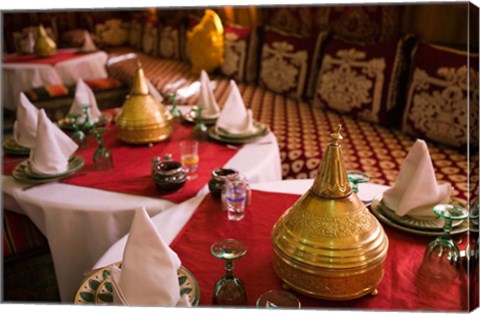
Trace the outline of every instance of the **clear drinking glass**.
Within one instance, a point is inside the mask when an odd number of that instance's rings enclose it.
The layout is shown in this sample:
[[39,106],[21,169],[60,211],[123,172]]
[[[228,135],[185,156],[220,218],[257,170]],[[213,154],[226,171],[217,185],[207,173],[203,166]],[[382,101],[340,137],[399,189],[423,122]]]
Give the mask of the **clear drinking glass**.
[[107,170],[113,168],[113,160],[111,152],[104,146],[103,138],[103,134],[107,132],[107,128],[95,128],[90,130],[90,133],[97,137],[98,147],[95,152],[93,157],[93,161],[95,169],[100,171],[103,170]]
[[368,182],[370,179],[370,177],[365,173],[358,171],[348,171],[347,174],[349,182],[351,183],[352,189],[354,193],[358,193],[358,184]]
[[94,126],[94,124],[90,119],[88,111],[91,106],[90,104],[85,104],[87,105],[80,105],[81,109],[83,110],[83,114],[84,120],[82,124],[81,123],[81,127],[85,132],[89,132]]
[[449,236],[452,229],[452,220],[462,220],[468,218],[468,212],[465,208],[455,205],[445,204],[441,204],[434,206],[433,211],[437,216],[445,219],[444,234],[439,236],[428,244],[420,270],[420,274],[426,278],[441,280],[451,280],[457,277],[460,271],[460,251],[454,240]]
[[245,305],[247,300],[246,292],[242,280],[234,275],[233,274],[234,265],[233,261],[243,256],[247,253],[247,247],[241,242],[234,239],[226,239],[215,242],[212,246],[210,250],[214,257],[225,260],[225,266],[226,274],[217,281],[214,287],[214,291],[212,303],[216,305],[225,305],[229,306],[240,305]]
[[179,143],[181,158],[181,162],[183,166],[187,169],[187,179],[189,180],[197,178],[198,174],[199,159],[198,150],[199,142],[191,140],[186,140],[188,141],[183,141]]
[[245,209],[248,203],[249,193],[249,183],[245,176],[239,173],[225,176],[225,182],[222,193],[222,199],[226,208],[227,213],[227,217],[229,220],[238,221],[244,219]]
[[78,118],[82,115],[78,114],[70,114],[66,116],[71,125],[73,129],[73,133],[71,135],[72,140],[79,146],[79,149],[83,149],[87,148],[88,144],[86,135],[83,131],[79,129],[78,122]]
[[271,309],[280,308],[301,309],[301,304],[298,298],[293,294],[287,291],[281,290],[271,290],[264,293],[257,299],[256,306],[258,308],[267,308]]

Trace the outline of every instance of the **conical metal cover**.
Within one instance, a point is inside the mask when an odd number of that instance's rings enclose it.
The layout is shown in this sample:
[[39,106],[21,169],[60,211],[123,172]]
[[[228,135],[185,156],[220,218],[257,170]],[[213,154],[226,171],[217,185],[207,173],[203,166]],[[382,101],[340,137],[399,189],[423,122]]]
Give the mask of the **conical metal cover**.
[[132,144],[141,144],[159,142],[165,140],[171,136],[172,132],[171,119],[171,115],[162,103],[156,100],[150,93],[143,69],[139,61],[137,68],[136,74],[129,94],[121,109],[121,113],[116,120],[118,128],[118,136],[122,141]]
[[48,35],[43,25],[39,25],[39,27],[37,33],[37,38],[35,42],[34,48],[34,52],[37,56],[42,57],[47,57],[55,55],[57,53],[56,44]]
[[334,300],[345,300],[357,298],[375,292],[384,275],[384,264],[388,247],[388,239],[381,225],[351,189],[344,163],[340,144],[342,137],[339,130],[332,135],[332,139],[320,164],[317,176],[310,190],[282,215],[274,226],[272,233],[274,256],[273,264],[276,272],[288,286],[304,294],[318,298]]

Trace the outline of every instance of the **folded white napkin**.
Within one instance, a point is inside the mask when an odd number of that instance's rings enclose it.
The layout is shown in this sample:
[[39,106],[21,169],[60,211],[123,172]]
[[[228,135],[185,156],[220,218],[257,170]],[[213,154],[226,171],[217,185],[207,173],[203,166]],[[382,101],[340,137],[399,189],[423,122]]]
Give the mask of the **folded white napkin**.
[[77,150],[78,146],[71,138],[62,131],[53,123],[50,120],[43,109],[41,109],[38,114],[38,122],[36,134],[36,142],[34,150],[30,157],[30,165],[33,171],[37,173],[53,175],[64,173],[68,168],[68,158]]
[[81,79],[77,81],[74,99],[69,111],[69,114],[78,114],[82,115],[78,120],[78,123],[83,123],[85,120],[81,106],[84,105],[90,105],[90,108],[88,110],[88,116],[90,121],[94,123],[98,122],[98,121],[102,115],[98,107],[95,96],[93,92],[87,84]]
[[225,103],[218,119],[216,123],[216,128],[221,128],[233,134],[248,134],[253,132],[253,119],[251,110],[246,108],[241,95],[235,82],[232,79],[230,82],[230,92]]
[[98,50],[92,39],[89,32],[88,31],[84,31],[84,42],[81,48],[80,47],[80,51],[85,52],[89,52]]
[[111,267],[111,276],[114,289],[114,303],[132,306],[184,306],[188,305],[188,299],[180,297],[180,287],[178,279],[177,270],[181,267],[181,262],[176,253],[166,245],[144,208],[142,207],[136,211],[133,220],[124,252],[121,270],[114,266]]
[[161,94],[158,91],[151,81],[148,79],[147,78],[147,83],[149,90],[150,95],[151,95],[158,101],[162,103],[163,102],[163,98]]
[[399,216],[403,216],[407,214],[414,217],[436,217],[432,210],[435,205],[443,203],[448,203],[450,199],[451,187],[449,183],[438,185],[436,180],[433,166],[427,146],[424,140],[417,140],[409,152],[401,167],[394,186],[383,193],[383,202]]
[[203,109],[201,113],[202,113],[202,117],[209,119],[217,118],[220,113],[220,109],[214,97],[213,92],[210,85],[210,80],[208,75],[206,71],[202,70],[200,80],[200,86],[198,98],[198,106]]
[[17,105],[16,118],[13,129],[13,136],[15,140],[19,145],[30,148],[34,148],[35,144],[37,128],[38,114],[39,110],[30,102],[23,92],[20,92],[19,99]]

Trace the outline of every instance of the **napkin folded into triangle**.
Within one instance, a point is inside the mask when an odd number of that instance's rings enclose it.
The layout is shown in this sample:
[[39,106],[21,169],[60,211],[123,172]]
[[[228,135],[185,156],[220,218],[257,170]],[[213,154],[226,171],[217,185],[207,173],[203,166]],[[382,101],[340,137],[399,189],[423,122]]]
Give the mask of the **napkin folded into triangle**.
[[230,80],[230,91],[216,124],[217,129],[225,130],[232,134],[249,134],[253,132],[253,118],[251,110],[246,108],[241,95],[235,82],[236,81]]
[[94,94],[90,87],[81,79],[77,81],[74,99],[69,111],[69,114],[77,114],[81,115],[77,122],[81,124],[86,120],[83,115],[84,113],[82,106],[87,105],[91,106],[87,110],[89,121],[94,123],[98,122],[102,114],[101,113],[98,107],[96,99]]
[[111,266],[110,269],[114,293],[114,303],[132,306],[189,306],[188,298],[180,296],[180,285],[178,279],[177,270],[181,267],[181,262],[178,256],[163,240],[147,213],[144,207],[136,210],[133,220],[123,255],[121,270],[115,266]]
[[417,140],[410,150],[401,167],[394,186],[383,193],[383,200],[386,206],[394,211],[399,216],[407,215],[414,217],[436,217],[432,210],[435,205],[449,202],[451,191],[451,185],[447,183],[439,185],[436,180],[433,164],[428,149],[427,144],[422,140]]
[[206,71],[202,70],[200,78],[200,87],[198,99],[198,107],[203,109],[201,113],[203,118],[209,119],[213,119],[218,117],[220,113],[220,109],[215,98],[210,84],[210,80],[208,75]]
[[81,48],[80,49],[81,52],[90,52],[98,50],[92,39],[89,32],[88,31],[84,31],[84,42]]
[[152,96],[158,101],[162,103],[163,102],[163,98],[161,94],[158,91],[151,81],[148,79],[147,78],[147,83],[149,90],[150,95]]
[[68,170],[68,161],[71,155],[77,150],[78,146],[73,140],[56,126],[47,116],[44,110],[42,108],[38,114],[38,121],[36,135],[36,143],[29,160],[32,171],[42,174],[54,175],[63,173]]
[[16,143],[22,146],[29,148],[33,148],[36,142],[36,138],[38,115],[39,110],[31,103],[22,91],[19,96],[17,107],[16,116],[16,120],[13,127],[13,136]]

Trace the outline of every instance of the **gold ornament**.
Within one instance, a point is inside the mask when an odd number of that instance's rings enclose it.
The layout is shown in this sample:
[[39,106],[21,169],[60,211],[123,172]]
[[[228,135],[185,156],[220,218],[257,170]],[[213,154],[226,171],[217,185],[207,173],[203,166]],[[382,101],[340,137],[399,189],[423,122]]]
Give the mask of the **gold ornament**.
[[224,63],[224,39],[223,34],[224,32],[222,23],[218,15],[213,10],[207,9],[200,23],[195,26],[192,31],[187,33],[188,40],[187,44],[188,46],[192,67],[192,73],[199,75],[202,69],[209,73],[211,72]]
[[384,265],[388,247],[388,239],[381,225],[351,189],[343,159],[340,143],[342,139],[339,126],[338,131],[331,135],[332,139],[320,164],[317,176],[310,190],[282,215],[273,227],[272,236],[274,254],[273,265],[275,270],[287,286],[303,294],[322,299],[335,300],[346,300],[358,298],[368,294],[377,294],[377,288],[384,276]]
[[37,36],[34,47],[34,54],[35,54],[40,57],[49,57],[54,55],[57,53],[56,44],[48,35],[43,25],[39,25]]
[[150,93],[144,73],[140,62],[138,62],[137,71],[131,89],[131,91],[123,105],[120,114],[115,121],[118,128],[118,135],[119,139],[127,143],[134,144],[149,144],[165,140],[171,136],[172,132],[172,128],[171,124],[172,116],[161,102],[157,101]]

